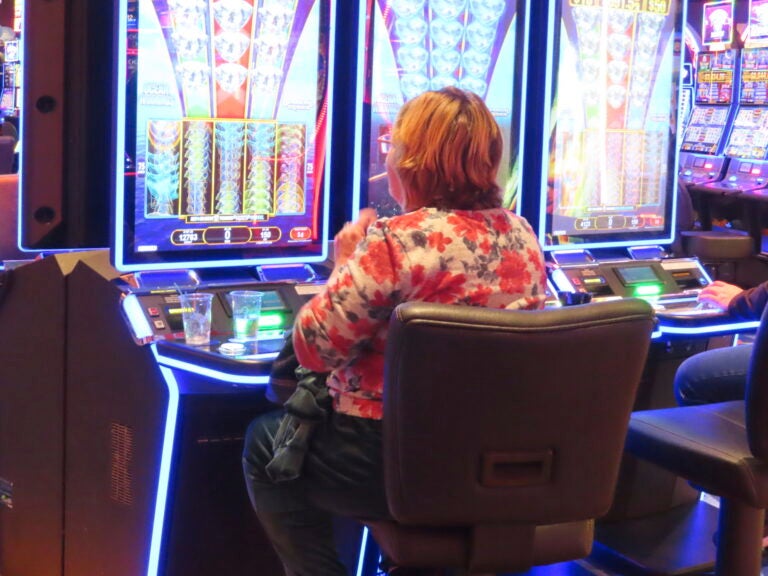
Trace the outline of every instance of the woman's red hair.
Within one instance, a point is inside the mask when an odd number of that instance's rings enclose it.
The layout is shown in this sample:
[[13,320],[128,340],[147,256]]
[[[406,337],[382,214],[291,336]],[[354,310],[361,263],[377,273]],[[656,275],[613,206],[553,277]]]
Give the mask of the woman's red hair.
[[502,136],[497,123],[481,98],[475,94],[450,87],[437,91],[426,92],[405,103],[393,126],[391,154],[395,154],[393,166],[401,179],[404,188],[406,209],[411,210],[423,207],[435,207],[449,209],[482,209],[499,207],[501,203],[501,191],[496,179],[503,148]]

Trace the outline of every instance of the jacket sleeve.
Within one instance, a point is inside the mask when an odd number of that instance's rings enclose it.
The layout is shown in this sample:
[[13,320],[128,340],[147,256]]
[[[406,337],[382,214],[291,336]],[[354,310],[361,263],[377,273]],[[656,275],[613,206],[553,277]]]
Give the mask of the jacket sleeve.
[[733,298],[728,308],[728,312],[735,317],[740,319],[759,320],[762,313],[768,302],[768,282],[765,282],[755,287],[745,290]]
[[302,366],[320,372],[333,370],[355,358],[364,350],[372,345],[372,341],[388,322],[392,311],[398,302],[397,290],[400,274],[398,263],[402,257],[381,224],[377,223],[369,228],[366,238],[361,242],[348,262],[340,268],[337,275],[301,309],[294,324],[293,341],[297,356]]

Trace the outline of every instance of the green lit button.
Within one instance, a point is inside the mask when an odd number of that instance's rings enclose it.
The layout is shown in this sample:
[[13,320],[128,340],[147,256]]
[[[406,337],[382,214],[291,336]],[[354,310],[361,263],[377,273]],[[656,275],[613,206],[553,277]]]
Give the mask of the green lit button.
[[639,297],[648,296],[655,296],[660,294],[662,290],[661,286],[657,284],[649,284],[647,285],[639,285],[634,288],[634,295]]
[[285,319],[284,314],[279,312],[272,312],[270,313],[261,313],[259,320],[259,330],[264,329],[275,328],[280,327],[284,325]]

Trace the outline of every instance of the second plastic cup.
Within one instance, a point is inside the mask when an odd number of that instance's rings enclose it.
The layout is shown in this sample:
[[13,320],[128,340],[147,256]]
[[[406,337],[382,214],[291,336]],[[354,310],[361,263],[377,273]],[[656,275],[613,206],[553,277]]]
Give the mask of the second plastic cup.
[[182,309],[182,313],[185,339],[187,344],[194,346],[206,345],[210,343],[211,323],[211,307],[213,294],[207,293],[190,293],[186,294],[180,294],[179,298]]
[[244,290],[237,290],[229,293],[229,299],[232,310],[234,340],[243,342],[257,340],[259,320],[261,312],[263,292]]

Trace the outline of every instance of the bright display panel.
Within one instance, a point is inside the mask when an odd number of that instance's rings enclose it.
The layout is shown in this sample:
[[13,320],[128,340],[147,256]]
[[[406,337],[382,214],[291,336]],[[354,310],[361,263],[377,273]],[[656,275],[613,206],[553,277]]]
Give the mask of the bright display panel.
[[727,156],[746,159],[763,160],[768,158],[768,82],[768,48],[744,48],[741,55],[741,89],[739,101],[740,105],[733,123],[725,150]]
[[406,101],[426,91],[455,86],[481,95],[500,126],[504,140],[504,150],[498,177],[504,196],[504,205],[514,210],[519,204],[519,187],[522,170],[522,148],[518,138],[522,130],[525,69],[524,49],[527,44],[526,0],[368,0],[361,34],[366,40],[359,60],[366,63],[360,78],[360,110],[358,115],[360,150],[356,168],[355,208],[373,206],[381,217],[399,213],[398,205],[389,197],[385,165],[393,122],[398,112]]
[[545,142],[542,186],[547,192],[547,201],[542,203],[539,233],[544,250],[638,245],[671,242],[677,167],[675,139],[681,58],[675,55],[676,37],[680,38],[684,10],[673,0],[627,0],[616,2],[598,2],[591,0],[560,0],[550,4],[549,96],[551,105],[543,126],[550,133]]
[[323,261],[327,239],[328,199],[324,176],[330,144],[327,137],[331,96],[327,78],[331,77],[333,4],[330,0],[121,0],[121,76],[119,125],[125,129],[117,151],[118,163],[116,217],[115,265],[122,270]]
[[735,92],[734,87],[738,50],[728,50],[721,52],[702,52],[698,54],[697,63],[695,107],[683,136],[681,147],[681,151],[702,153],[712,155],[722,152],[722,142],[724,138],[731,104]]

